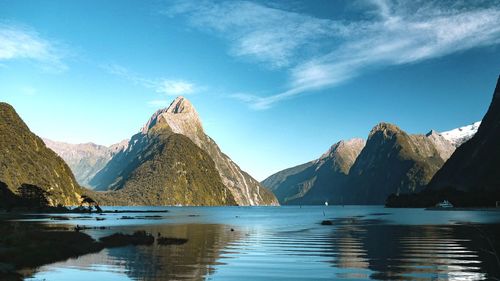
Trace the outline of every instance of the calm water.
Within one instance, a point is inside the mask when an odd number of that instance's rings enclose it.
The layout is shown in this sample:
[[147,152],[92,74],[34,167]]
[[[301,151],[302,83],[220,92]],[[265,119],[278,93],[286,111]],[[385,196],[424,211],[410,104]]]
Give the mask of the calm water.
[[[107,226],[107,230],[85,230],[89,234],[96,238],[116,232],[132,232],[136,230],[144,230],[164,236],[190,239],[185,245],[165,246],[160,245],[116,248],[41,267],[33,277],[26,280],[74,281],[103,280],[337,280],[365,280],[369,279],[390,280],[483,280],[500,276],[499,262],[491,252],[499,242],[500,232],[500,212],[425,211],[420,209],[386,209],[381,207],[352,206],[348,207],[172,207],[169,213],[106,214],[103,221],[96,221],[94,217],[63,221],[46,220],[51,224],[75,224],[89,226]],[[333,225],[320,225],[321,220],[332,220]],[[124,214],[136,219],[121,219]],[[153,219],[147,215],[160,215]],[[81,217],[73,214],[68,216]],[[472,222],[476,225],[465,224]]]

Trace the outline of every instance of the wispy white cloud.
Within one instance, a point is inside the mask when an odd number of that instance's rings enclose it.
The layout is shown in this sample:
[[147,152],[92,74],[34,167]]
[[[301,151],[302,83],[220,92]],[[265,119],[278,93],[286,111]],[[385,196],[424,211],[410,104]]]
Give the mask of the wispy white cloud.
[[194,92],[194,84],[192,83],[181,80],[165,80],[165,79],[160,81],[159,86],[157,89],[158,92],[167,94],[168,95],[181,95],[190,94]]
[[412,63],[444,56],[477,47],[486,46],[500,43],[500,1],[481,1],[477,2],[457,1],[411,1],[368,0],[363,2],[360,19],[321,19],[308,15],[246,1],[213,3],[209,2],[178,3],[168,8],[166,14],[170,16],[185,16],[193,26],[212,32],[228,39],[230,43],[229,53],[234,56],[247,58],[288,72],[289,78],[283,91],[267,96],[240,93],[231,96],[247,103],[254,109],[266,109],[281,101],[309,92],[335,86],[361,74],[369,69]]
[[[121,77],[130,81],[135,84],[151,89],[160,94],[171,96],[186,95],[194,93],[199,89],[194,83],[184,80],[178,79],[156,78],[147,78],[135,73],[124,67],[120,65],[114,64],[107,64],[101,66],[109,73]],[[157,103],[159,101],[153,101]]]
[[245,1],[229,1],[217,3],[203,1],[181,1],[167,8],[164,12],[167,16],[187,15],[189,21],[193,26],[203,29],[207,29],[229,40],[231,44],[230,49],[231,55],[255,59],[274,68],[288,67],[297,57],[302,55],[306,50],[311,51],[316,47],[311,42],[336,34],[341,36],[345,30],[345,26],[322,19],[296,13],[288,12]]
[[6,61],[20,59],[30,60],[36,62],[44,70],[55,72],[65,71],[68,67],[63,61],[63,59],[66,55],[67,51],[57,43],[43,38],[35,31],[28,27],[10,24],[0,23],[0,61]]

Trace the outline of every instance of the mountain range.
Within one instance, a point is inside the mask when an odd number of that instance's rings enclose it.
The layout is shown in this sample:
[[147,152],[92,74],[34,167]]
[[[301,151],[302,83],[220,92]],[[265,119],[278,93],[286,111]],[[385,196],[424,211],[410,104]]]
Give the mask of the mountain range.
[[474,136],[478,122],[473,125],[441,133],[432,130],[425,135],[410,135],[395,125],[387,123],[380,123],[372,129],[366,141],[359,139],[338,142],[318,159],[276,173],[265,179],[262,184],[274,192],[281,204],[322,204],[326,202],[333,204],[384,204],[387,197],[393,193],[411,193],[420,191],[428,184],[434,175],[454,152],[457,146]]
[[125,140],[119,143],[109,146],[109,147],[92,143],[73,144],[55,141],[46,138],[42,138],[46,146],[56,152],[69,166],[73,172],[78,183],[83,186],[89,188],[95,188],[90,183],[90,181],[111,159],[115,155],[119,152],[127,148],[128,140]]
[[[79,205],[82,195],[91,196],[104,205],[277,205],[278,201],[273,194],[248,174],[241,170],[229,157],[222,152],[214,141],[205,134],[198,114],[190,102],[182,97],[178,97],[166,108],[157,110],[140,131],[129,139],[108,147],[91,143],[79,144],[69,144],[40,138],[33,134],[11,106],[5,103],[0,103],[1,133],[0,150],[2,156],[0,160],[0,201],[18,196],[25,186],[36,187],[49,201],[50,205]],[[83,188],[79,185],[95,189],[95,191]]]
[[[318,159],[275,173],[260,183],[239,168],[227,155],[223,154],[213,139],[205,134],[201,121],[193,105],[183,97],[176,98],[168,107],[155,112],[138,133],[129,139],[108,147],[90,143],[74,145],[40,138],[33,134],[11,106],[0,102],[0,204],[10,198],[43,194],[48,205],[75,205],[80,203],[82,194],[90,195],[106,205],[268,205],[287,204],[321,204],[325,202],[336,204],[383,204],[387,201],[389,206],[426,206],[438,199],[450,197],[464,204],[476,204],[485,200],[490,205],[500,194],[499,164],[500,157],[500,77],[490,106],[483,120],[471,125],[440,133],[433,130],[426,134],[409,134],[394,124],[380,123],[373,127],[366,140],[360,139],[345,140],[334,144]],[[80,186],[95,188],[94,192]]]
[[388,197],[386,205],[390,207],[430,207],[444,200],[449,200],[453,205],[463,207],[474,207],[497,206],[500,201],[500,119],[500,77],[499,77],[490,106],[481,123],[477,123],[463,130],[454,130],[455,134],[459,136],[465,131],[477,131],[474,136],[460,145],[444,165],[434,176],[426,188],[419,193],[407,194],[392,194]]

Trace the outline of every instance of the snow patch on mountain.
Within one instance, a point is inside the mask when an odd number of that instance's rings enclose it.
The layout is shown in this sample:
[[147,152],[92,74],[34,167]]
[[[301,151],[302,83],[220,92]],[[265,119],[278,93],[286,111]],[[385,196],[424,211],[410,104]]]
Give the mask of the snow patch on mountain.
[[465,126],[448,131],[442,132],[441,135],[446,139],[452,143],[455,147],[458,147],[469,140],[470,139],[475,135],[481,123],[481,120],[470,125]]

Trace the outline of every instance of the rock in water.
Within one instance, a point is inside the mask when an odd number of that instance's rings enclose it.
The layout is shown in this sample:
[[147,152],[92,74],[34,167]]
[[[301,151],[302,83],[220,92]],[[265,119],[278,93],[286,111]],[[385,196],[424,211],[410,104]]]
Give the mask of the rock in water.
[[40,188],[48,194],[47,196],[48,204],[54,206],[59,204],[66,205],[78,205],[80,200],[81,189],[77,183],[68,165],[54,152],[48,148],[41,139],[30,131],[28,127],[18,115],[12,106],[2,102],[0,105],[0,181],[5,183],[12,192],[17,193],[19,187],[23,185],[28,186],[35,186]]

